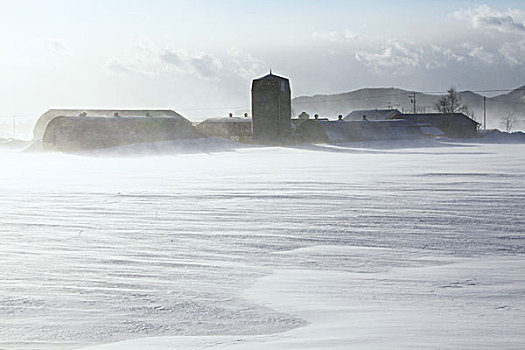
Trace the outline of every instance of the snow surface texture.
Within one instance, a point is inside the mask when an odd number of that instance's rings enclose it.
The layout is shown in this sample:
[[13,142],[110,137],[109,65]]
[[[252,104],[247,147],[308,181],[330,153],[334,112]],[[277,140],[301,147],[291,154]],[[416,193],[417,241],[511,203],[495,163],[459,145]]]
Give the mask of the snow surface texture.
[[0,349],[64,349],[84,347],[88,349],[332,349],[450,349],[522,349],[525,345],[525,145],[427,144],[418,143],[397,143],[389,150],[388,143],[302,146],[291,148],[245,148],[225,143],[222,152],[197,153],[195,144],[189,153],[137,158],[102,157],[2,151],[0,244]]

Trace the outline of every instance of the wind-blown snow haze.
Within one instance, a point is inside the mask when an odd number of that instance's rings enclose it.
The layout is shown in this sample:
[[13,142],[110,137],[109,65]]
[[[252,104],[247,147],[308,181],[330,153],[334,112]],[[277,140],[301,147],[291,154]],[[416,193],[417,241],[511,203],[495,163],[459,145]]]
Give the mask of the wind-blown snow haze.
[[435,346],[456,348],[518,348],[523,344],[524,228],[525,181],[522,145],[443,144],[431,141],[392,142],[287,148],[245,148],[224,144],[171,155],[123,158],[108,153],[104,157],[49,154],[2,153],[3,170],[0,175],[2,205],[0,263],[2,267],[2,287],[0,291],[0,347],[8,349],[64,349],[125,340],[129,341],[92,349],[196,349],[208,346],[255,348],[345,348],[352,343],[357,348],[431,348]]

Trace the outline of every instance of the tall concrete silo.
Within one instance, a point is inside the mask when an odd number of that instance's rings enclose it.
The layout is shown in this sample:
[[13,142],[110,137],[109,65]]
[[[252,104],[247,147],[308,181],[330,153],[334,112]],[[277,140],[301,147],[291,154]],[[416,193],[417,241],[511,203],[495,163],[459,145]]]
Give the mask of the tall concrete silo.
[[287,143],[291,129],[291,93],[289,80],[280,76],[274,75],[271,73],[259,79],[252,80],[252,117],[253,141],[261,143]]

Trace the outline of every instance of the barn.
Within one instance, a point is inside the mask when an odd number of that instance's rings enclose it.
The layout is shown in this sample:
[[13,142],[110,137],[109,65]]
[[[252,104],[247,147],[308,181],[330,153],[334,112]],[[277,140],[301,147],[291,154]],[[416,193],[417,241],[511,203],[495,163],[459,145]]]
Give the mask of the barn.
[[[56,112],[44,114],[35,125],[34,135],[45,147],[62,151],[73,151],[112,147],[136,143],[165,141],[177,139],[194,138],[195,134],[189,121],[175,112],[154,110],[150,111],[108,110],[51,110]],[[78,115],[70,115],[79,111]]]
[[220,137],[237,141],[241,141],[245,142],[250,140],[252,135],[252,119],[248,117],[241,118],[237,117],[223,117],[221,118],[209,118],[200,123],[196,127],[196,132],[198,136],[205,137]]
[[340,142],[363,141],[381,140],[404,139],[412,139],[425,137],[417,125],[411,122],[404,120],[372,121],[365,120],[357,121],[348,121],[308,120],[300,124],[297,128],[297,133],[303,142],[334,143]]
[[456,113],[442,114],[438,113],[428,114],[403,114],[399,113],[391,119],[411,121],[422,127],[433,127],[442,131],[445,136],[453,138],[467,138],[476,137],[479,123],[462,113]]

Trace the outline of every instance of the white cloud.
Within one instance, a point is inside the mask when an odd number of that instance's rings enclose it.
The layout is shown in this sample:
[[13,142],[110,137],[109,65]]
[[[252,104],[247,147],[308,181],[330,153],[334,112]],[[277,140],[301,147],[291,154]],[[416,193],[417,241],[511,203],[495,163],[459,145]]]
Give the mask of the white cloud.
[[208,52],[196,52],[190,53],[184,50],[167,47],[162,49],[147,38],[141,38],[130,46],[127,50],[117,57],[112,59],[107,67],[114,73],[123,74],[138,74],[151,77],[160,75],[170,71],[182,74],[192,75],[207,80],[217,79],[221,73],[223,66],[222,62],[219,58]]
[[[506,63],[512,65],[521,65],[525,60],[525,11],[518,9],[508,9],[501,11],[492,8],[486,5],[478,5],[478,6],[453,12],[452,16],[458,19],[465,20],[474,28],[480,31],[484,31],[490,33],[490,39],[484,38],[478,39],[476,44],[470,43],[463,44],[462,48],[466,50],[466,54],[471,57],[489,64],[497,64]],[[484,44],[490,43],[492,41],[492,50],[487,50]]]
[[355,57],[358,61],[362,62],[367,66],[377,71],[383,68],[397,68],[418,67],[421,63],[422,50],[408,45],[408,44],[395,40],[388,40],[386,44],[381,49],[379,52],[373,52],[361,51],[356,53]]
[[232,68],[235,73],[240,76],[247,79],[251,79],[255,76],[261,72],[265,65],[263,61],[238,48],[234,47],[228,51],[228,59],[232,64]]
[[525,40],[517,42],[508,42],[503,44],[499,49],[499,53],[504,57],[506,61],[512,65],[523,65],[523,62],[525,62]]
[[198,52],[189,61],[189,65],[193,71],[203,78],[209,79],[213,79],[218,77],[223,66],[223,65],[220,59],[209,53],[202,52]]
[[501,44],[489,44],[489,48],[479,43],[467,42],[449,47],[436,44],[432,44],[429,46],[417,46],[397,40],[388,40],[386,44],[378,50],[359,51],[355,55],[356,60],[362,63],[376,73],[388,71],[395,74],[405,72],[411,69],[428,70],[432,70],[438,68],[448,68],[454,65],[462,64],[465,69],[468,69],[468,64],[476,63],[480,63],[490,66],[502,66],[504,62],[514,65],[522,64],[525,60],[525,39],[518,42],[508,42]]
[[503,33],[513,33],[523,35],[525,35],[525,11],[523,11],[516,9],[501,11],[496,10],[486,5],[479,5],[475,7],[456,11],[452,13],[455,18],[468,21],[475,29],[487,29]]
[[223,67],[222,61],[217,57],[210,53],[202,52],[189,53],[184,50],[178,50],[171,48],[167,48],[160,52],[158,56],[160,60],[167,64],[169,68],[174,68],[179,72],[197,76],[204,79],[214,79],[218,78]]
[[66,42],[64,40],[55,38],[46,38],[45,41],[53,51],[57,53],[60,52],[66,51],[68,47],[67,46]]
[[440,45],[435,45],[435,44],[431,46],[431,49],[434,54],[441,55],[444,59],[459,62],[465,61],[465,57],[453,51],[452,49],[439,46]]
[[175,50],[174,49],[166,48],[160,54],[160,59],[165,62],[169,64],[173,65],[177,67],[181,67],[183,65],[184,61],[182,57],[181,58],[181,53],[179,53]]
[[158,57],[158,48],[152,41],[147,38],[139,38],[138,40],[125,49],[117,57],[113,57],[107,67],[109,69],[114,73],[123,74],[133,74],[152,77],[157,76],[163,72],[163,68]]
[[108,69],[114,73],[121,74],[139,74],[139,72],[123,64],[116,59],[113,59],[107,66]]
[[107,66],[112,72],[120,74],[137,74],[151,76],[158,76],[162,74],[171,73],[193,76],[206,80],[215,80],[225,77],[237,76],[246,79],[251,79],[264,69],[265,62],[238,48],[231,48],[226,55],[218,56],[210,52],[198,51],[192,52],[167,46],[163,49],[147,38],[142,38],[129,46],[127,50],[117,57],[112,58]]
[[478,45],[471,43],[465,43],[461,46],[467,51],[468,56],[482,61],[488,64],[492,64],[495,63],[495,56],[494,54],[487,51],[485,49],[482,45]]
[[345,31],[340,32],[336,31],[332,31],[316,32],[312,33],[312,38],[315,40],[325,41],[332,42],[359,41],[362,39],[361,36],[348,29],[343,30]]
[[450,48],[443,47],[435,44],[432,44],[428,53],[429,54],[424,55],[424,59],[422,60],[426,69],[430,69],[440,67],[446,67],[451,62],[455,62],[457,63],[466,61],[466,56],[456,52]]

